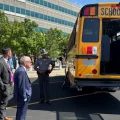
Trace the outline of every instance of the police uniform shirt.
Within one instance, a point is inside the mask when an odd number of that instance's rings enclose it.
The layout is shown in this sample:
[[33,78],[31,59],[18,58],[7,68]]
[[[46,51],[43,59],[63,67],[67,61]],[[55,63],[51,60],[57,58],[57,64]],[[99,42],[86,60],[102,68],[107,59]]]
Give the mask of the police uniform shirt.
[[40,58],[36,61],[35,66],[35,67],[39,67],[40,72],[41,71],[45,71],[48,70],[50,64],[53,65],[53,63],[51,59],[49,58],[44,59]]

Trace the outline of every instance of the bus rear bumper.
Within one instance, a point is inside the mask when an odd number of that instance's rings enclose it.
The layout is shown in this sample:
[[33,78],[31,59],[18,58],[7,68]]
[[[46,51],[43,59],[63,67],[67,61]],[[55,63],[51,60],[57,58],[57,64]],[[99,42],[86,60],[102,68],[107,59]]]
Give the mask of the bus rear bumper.
[[84,78],[86,79],[75,78],[75,85],[74,86],[85,87],[89,86],[88,87],[92,86],[91,87],[93,86],[94,87],[120,87],[120,79],[97,79],[99,78],[93,79],[88,79]]

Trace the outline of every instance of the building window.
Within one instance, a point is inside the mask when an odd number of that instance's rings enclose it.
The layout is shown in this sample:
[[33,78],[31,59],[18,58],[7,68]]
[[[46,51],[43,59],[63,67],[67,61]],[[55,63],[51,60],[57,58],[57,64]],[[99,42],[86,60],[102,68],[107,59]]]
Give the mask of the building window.
[[62,6],[61,9],[62,7],[62,12],[66,11],[65,10]]
[[39,18],[39,13],[35,12],[35,17],[38,18]]
[[15,7],[14,6],[10,6],[10,12],[15,12]]
[[70,14],[70,10],[68,10],[68,14]]
[[59,21],[60,25],[62,22],[62,20],[60,18]]
[[59,11],[62,11],[62,9],[60,5],[59,7]]
[[[9,11],[10,9],[11,12],[15,12],[21,14],[34,17],[37,18],[43,19],[46,20],[53,22],[59,23],[60,24],[64,24],[70,26],[72,26],[73,28],[74,23],[67,21],[57,18],[50,16],[49,16],[42,14],[32,11],[26,10],[22,8],[16,7],[16,8],[13,6],[5,5],[5,3],[3,8],[3,4],[0,4],[0,9],[1,9],[5,8],[3,9]],[[62,7],[61,8],[62,10]]]
[[31,16],[34,17],[35,16],[33,11],[31,11]]
[[39,4],[39,0],[35,0],[35,3]]
[[3,4],[0,3],[0,9],[3,9]]
[[31,2],[35,2],[35,0],[31,0]]
[[55,22],[58,23],[57,21],[58,21],[56,17],[55,19]]
[[54,10],[56,8],[54,6],[56,5],[52,4],[51,5]]
[[65,25],[67,25],[67,21],[64,21]]
[[75,16],[77,16],[78,13],[74,11],[68,9],[61,6],[56,5],[46,1],[42,0],[27,0],[37,4],[44,5],[46,7],[52,8],[53,9],[58,10],[65,13]]
[[21,7],[21,14],[25,15],[25,9],[22,9]]
[[45,1],[44,1],[44,6],[48,7],[47,6],[47,2]]
[[56,18],[52,17],[51,16],[51,21],[54,22],[56,21],[54,19]]
[[74,12],[74,16],[77,16],[77,14],[78,13]]
[[48,2],[48,6],[50,9],[52,5],[50,5],[52,4]]
[[67,9],[65,7],[64,9],[65,13],[67,13]]
[[47,20],[47,15],[44,15],[44,20]]
[[9,5],[5,5],[4,3],[4,10],[9,11]]
[[26,10],[26,15],[29,16],[30,16],[30,11],[28,10]]
[[43,0],[40,0],[40,5],[43,5]]
[[49,16],[48,16],[48,20],[49,22],[51,17]]
[[55,5],[55,9],[58,10],[58,5]]
[[71,11],[71,15],[73,15],[73,11]]
[[71,26],[71,24],[72,23],[68,22],[68,26]]
[[58,17],[58,23],[61,24],[61,21]]
[[39,18],[42,19],[43,19],[43,14],[39,14]]
[[62,20],[62,24],[64,25],[64,20]]
[[78,14],[79,13],[75,12],[76,16],[78,16]]
[[72,23],[72,28],[74,25],[74,23]]
[[16,13],[20,13],[20,8],[16,7]]

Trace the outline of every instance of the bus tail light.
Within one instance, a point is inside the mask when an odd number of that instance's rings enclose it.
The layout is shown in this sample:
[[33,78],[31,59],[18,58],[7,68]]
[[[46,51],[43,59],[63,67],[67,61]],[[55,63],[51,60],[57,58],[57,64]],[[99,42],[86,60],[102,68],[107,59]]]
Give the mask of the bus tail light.
[[117,7],[120,9],[120,3]]
[[87,54],[87,46],[84,46],[82,49],[82,54]]
[[118,4],[113,4],[112,3],[111,8],[117,8],[115,7],[120,8],[120,3]]
[[91,47],[93,46],[84,46],[82,50],[82,53],[85,54],[97,54],[97,47],[95,46]]
[[88,8],[85,8],[84,13],[84,15],[89,15],[90,11],[90,10],[89,6]]
[[95,7],[90,7],[90,15],[95,15],[96,11]]
[[79,76],[82,76],[80,73]]
[[112,8],[116,8],[116,4],[112,4],[111,7]]
[[95,69],[93,69],[92,72],[93,74],[97,74],[97,70]]
[[90,16],[95,15],[96,15],[96,7],[92,7],[94,6],[90,7],[86,7],[84,10],[84,16],[92,15]]
[[87,49],[87,54],[92,54],[92,46],[88,46]]

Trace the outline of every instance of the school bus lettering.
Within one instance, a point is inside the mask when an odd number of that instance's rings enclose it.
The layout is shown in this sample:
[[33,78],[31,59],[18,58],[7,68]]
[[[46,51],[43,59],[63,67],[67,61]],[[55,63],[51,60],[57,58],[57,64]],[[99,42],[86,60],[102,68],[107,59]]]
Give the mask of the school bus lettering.
[[114,8],[101,8],[101,15],[104,16],[104,15],[107,16],[120,16],[120,9],[116,8],[118,9]]

